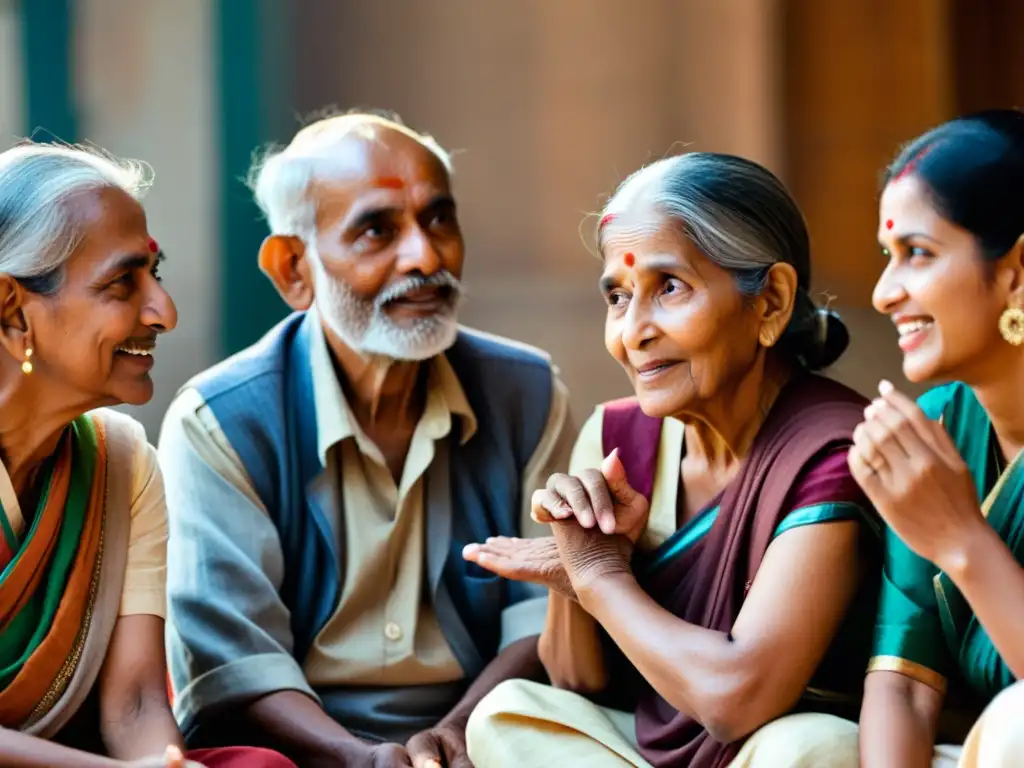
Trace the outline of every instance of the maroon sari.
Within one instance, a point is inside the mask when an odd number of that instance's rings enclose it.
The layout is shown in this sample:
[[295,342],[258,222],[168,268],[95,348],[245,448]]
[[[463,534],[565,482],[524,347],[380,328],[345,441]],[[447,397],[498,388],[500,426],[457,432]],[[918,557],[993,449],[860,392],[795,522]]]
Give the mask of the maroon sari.
[[[781,521],[790,508],[791,491],[812,459],[851,442],[853,430],[862,419],[867,401],[852,390],[820,376],[804,375],[788,384],[775,402],[739,474],[722,496],[719,513],[707,535],[664,567],[644,587],[658,603],[688,623],[728,633],[736,621],[747,590]],[[714,740],[697,720],[676,710],[648,685],[641,685],[636,706],[636,733],[640,752],[655,767],[725,768],[735,756],[741,743],[722,744]],[[606,453],[618,446],[631,486],[651,498],[661,421],[644,416],[633,398],[606,405],[604,415],[604,446]]]

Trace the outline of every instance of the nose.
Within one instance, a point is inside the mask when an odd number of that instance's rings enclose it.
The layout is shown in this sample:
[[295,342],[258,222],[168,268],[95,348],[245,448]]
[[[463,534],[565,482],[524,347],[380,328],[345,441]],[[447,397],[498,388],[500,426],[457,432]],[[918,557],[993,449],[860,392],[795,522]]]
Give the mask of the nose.
[[906,300],[907,293],[902,281],[899,277],[896,266],[890,262],[885,269],[875,285],[872,295],[872,303],[877,312],[884,314],[891,314],[895,312],[898,306]]
[[176,305],[170,295],[162,285],[154,280],[153,285],[146,298],[141,317],[142,324],[158,333],[165,333],[174,329],[178,321],[178,315]]
[[622,328],[622,342],[626,349],[639,350],[658,335],[658,329],[653,320],[650,304],[634,296],[623,317]]
[[399,248],[397,269],[403,273],[411,273],[418,272],[428,277],[442,269],[442,261],[433,241],[419,225],[411,226]]

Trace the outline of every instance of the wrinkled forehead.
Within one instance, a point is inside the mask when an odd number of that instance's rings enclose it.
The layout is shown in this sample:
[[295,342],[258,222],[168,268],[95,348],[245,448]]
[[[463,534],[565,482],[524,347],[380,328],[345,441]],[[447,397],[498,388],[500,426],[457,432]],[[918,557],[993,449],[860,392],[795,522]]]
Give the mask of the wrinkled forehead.
[[379,123],[358,123],[332,132],[322,131],[303,140],[298,149],[314,159],[315,172],[309,184],[309,194],[316,206],[318,226],[341,218],[354,206],[370,206],[374,204],[393,209],[421,205],[438,196],[450,194],[450,181],[448,172],[440,158],[414,135]]
[[681,231],[681,224],[674,226],[658,202],[658,194],[663,186],[663,179],[668,164],[659,163],[640,170],[627,179],[615,193],[604,210],[598,224],[598,244],[602,251],[616,240],[625,237],[631,239],[641,236],[651,236],[661,231]]

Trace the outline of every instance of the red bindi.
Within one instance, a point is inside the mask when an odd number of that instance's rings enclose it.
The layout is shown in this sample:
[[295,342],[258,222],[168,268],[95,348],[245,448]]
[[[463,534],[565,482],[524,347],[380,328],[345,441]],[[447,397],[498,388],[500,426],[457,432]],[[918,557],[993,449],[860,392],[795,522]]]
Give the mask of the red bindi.
[[890,230],[893,228],[894,224],[893,220],[891,219],[890,219],[885,222],[886,229]]
[[376,180],[374,185],[380,188],[393,189],[400,190],[404,188],[404,183],[400,178],[394,177],[384,177]]
[[624,261],[627,267],[633,267],[635,263],[635,258],[633,253],[629,252],[624,255]]
[[149,251],[152,253],[156,253],[160,250],[157,242],[154,238],[150,238],[148,244]]

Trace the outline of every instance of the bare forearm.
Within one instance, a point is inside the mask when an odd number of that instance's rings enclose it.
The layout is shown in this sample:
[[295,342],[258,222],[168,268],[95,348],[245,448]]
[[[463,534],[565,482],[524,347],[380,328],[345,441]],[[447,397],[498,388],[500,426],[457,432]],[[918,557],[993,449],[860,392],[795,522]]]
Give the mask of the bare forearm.
[[927,768],[931,767],[933,749],[932,738],[922,726],[919,719],[909,709],[902,707],[890,707],[885,710],[862,715],[860,722],[859,744],[861,765],[867,768]]
[[965,540],[961,551],[953,555],[945,562],[936,563],[954,582],[965,597],[1004,661],[1018,679],[1024,677],[1024,569],[995,531],[983,521]]
[[868,675],[859,731],[860,763],[866,768],[931,768],[933,755],[936,725],[942,698],[935,691],[919,689],[925,701],[915,701],[913,688],[921,686],[888,672],[874,672]]
[[695,718],[711,730],[718,716],[718,710],[746,685],[747,676],[743,671],[739,649],[725,634],[686,623],[662,608],[642,590],[632,577],[623,575],[603,579],[588,593],[580,595],[581,604],[603,627],[645,679],[676,709]]
[[118,711],[110,711],[109,705],[101,708],[101,731],[104,743],[110,755],[123,760],[131,760],[163,754],[168,746],[184,747],[182,737],[173,715],[165,691],[137,695],[122,705]]
[[576,602],[553,592],[549,596],[545,628],[539,639],[538,650],[539,656],[552,684],[557,687],[583,693],[592,693],[604,690],[608,683],[608,672],[597,621]]
[[118,768],[121,764],[116,760],[75,750],[11,730],[0,729],[0,764],[13,768]]
[[302,765],[313,764],[323,760],[326,765],[336,760],[347,748],[362,742],[329,716],[316,701],[297,691],[280,691],[261,698],[250,705],[246,711],[247,720],[277,747]]
[[484,670],[471,685],[461,700],[443,720],[463,728],[477,703],[500,683],[506,680],[515,679],[541,680],[544,676],[544,670],[538,655],[538,636],[531,636],[516,641],[503,650]]

